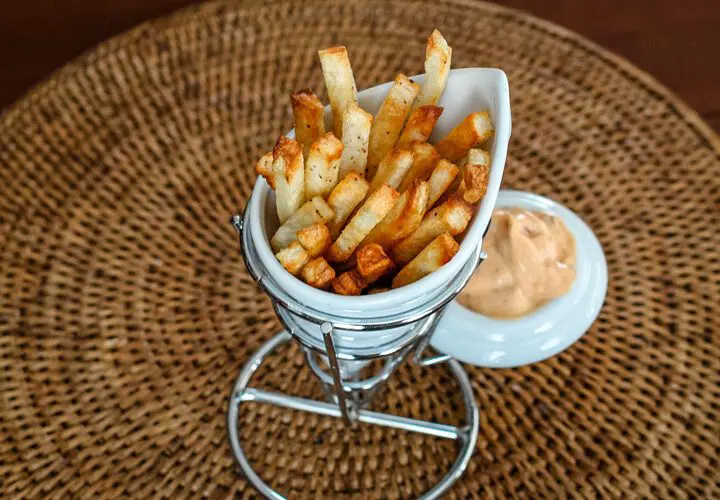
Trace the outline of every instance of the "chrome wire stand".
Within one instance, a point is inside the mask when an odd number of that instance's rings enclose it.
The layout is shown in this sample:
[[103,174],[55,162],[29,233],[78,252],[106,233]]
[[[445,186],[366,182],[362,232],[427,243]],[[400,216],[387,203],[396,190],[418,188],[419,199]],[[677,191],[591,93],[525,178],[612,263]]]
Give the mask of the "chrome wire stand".
[[[475,448],[479,424],[479,412],[468,377],[459,362],[446,355],[422,358],[433,332],[447,305],[467,283],[476,267],[484,260],[485,254],[479,249],[444,291],[430,301],[404,314],[366,320],[352,320],[334,316],[299,303],[272,280],[265,272],[244,226],[249,222],[247,210],[244,216],[236,215],[230,221],[240,237],[240,248],[248,270],[259,285],[271,298],[276,312],[285,329],[260,347],[241,369],[230,397],[227,418],[229,440],[233,454],[248,480],[264,497],[281,500],[285,498],[262,480],[252,467],[243,450],[238,430],[240,405],[248,402],[263,403],[342,419],[351,428],[356,422],[384,426],[456,441],[459,449],[455,462],[443,479],[422,495],[422,499],[438,499],[464,472]],[[371,411],[365,408],[394,371],[412,353],[412,362],[419,366],[431,366],[446,363],[458,382],[465,408],[465,424],[459,427]],[[329,401],[324,402],[251,387],[250,381],[265,359],[293,338],[300,342],[309,366],[322,383]],[[412,325],[401,337],[370,349],[338,349],[335,333],[337,329],[356,331],[392,329]],[[370,361],[379,359],[385,362],[378,373],[364,380],[359,379],[360,369]],[[307,334],[307,324],[301,327],[300,320],[315,324],[322,336],[322,342]],[[323,368],[323,364],[329,365],[330,374]]]

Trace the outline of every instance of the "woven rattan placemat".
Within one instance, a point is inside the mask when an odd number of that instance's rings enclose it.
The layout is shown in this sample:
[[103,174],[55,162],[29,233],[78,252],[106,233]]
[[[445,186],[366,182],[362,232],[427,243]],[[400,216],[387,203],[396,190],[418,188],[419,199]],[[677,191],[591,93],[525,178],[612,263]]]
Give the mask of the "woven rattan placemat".
[[[421,72],[425,37],[438,26],[454,47],[454,66],[497,66],[509,73],[515,123],[504,185],[553,197],[580,213],[600,237],[608,259],[610,279],[606,304],[594,327],[576,345],[550,360],[520,369],[469,369],[482,415],[476,455],[449,497],[720,497],[720,345],[718,336],[720,164],[718,138],[684,105],[642,72],[575,35],[519,13],[468,0],[448,2],[210,3],[138,28],[103,45],[53,76],[0,117],[0,489],[8,498],[256,496],[234,464],[226,439],[225,414],[230,387],[244,360],[279,328],[269,303],[246,274],[227,218],[244,203],[253,182],[252,164],[291,123],[287,93],[307,85],[324,92],[316,50],[339,42],[348,45],[359,89],[392,79],[396,71]],[[261,477],[292,497],[406,498],[424,491],[444,474],[455,455],[451,442],[369,426],[348,433],[339,421],[256,404],[242,414],[242,434]],[[450,422],[456,417],[454,389],[443,371],[404,367],[393,379],[377,407],[401,414]],[[294,346],[262,369],[260,384],[300,394],[320,396],[320,388]]]

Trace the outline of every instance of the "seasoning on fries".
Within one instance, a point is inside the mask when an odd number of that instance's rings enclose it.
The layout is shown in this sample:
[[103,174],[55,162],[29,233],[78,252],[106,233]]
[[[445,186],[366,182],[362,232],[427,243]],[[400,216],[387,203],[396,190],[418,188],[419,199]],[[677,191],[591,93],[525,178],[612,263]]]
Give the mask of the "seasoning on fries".
[[331,133],[327,133],[315,141],[312,145],[307,156],[305,164],[305,197],[310,198],[317,196],[327,197],[330,193],[337,183],[340,158],[343,150],[343,143]]
[[301,143],[304,155],[307,156],[312,145],[318,139],[325,134],[324,113],[324,108],[319,98],[309,89],[304,89],[292,94],[291,95],[291,103],[293,111],[296,136],[297,141]]
[[275,192],[276,211],[281,224],[269,242],[278,260],[286,270],[312,287],[347,296],[380,293],[414,283],[443,266],[458,252],[459,245],[455,238],[465,231],[477,206],[487,191],[491,161],[490,154],[478,147],[494,133],[488,111],[468,110],[468,116],[435,145],[427,143],[444,109],[437,105],[445,88],[451,64],[452,49],[436,29],[428,39],[425,57],[425,77],[420,86],[401,73],[397,75],[376,115],[372,115],[358,104],[355,82],[347,51],[343,46],[318,51],[332,114],[332,131],[325,131],[323,103],[310,89],[303,89],[290,95],[295,125],[295,139],[280,137],[272,151],[261,156],[254,168]]
[[343,148],[339,170],[339,178],[343,179],[349,172],[354,171],[364,176],[366,172],[368,155],[369,139],[371,129],[373,121],[373,116],[362,109],[355,103],[350,103],[346,108],[343,114],[342,122],[343,138]]

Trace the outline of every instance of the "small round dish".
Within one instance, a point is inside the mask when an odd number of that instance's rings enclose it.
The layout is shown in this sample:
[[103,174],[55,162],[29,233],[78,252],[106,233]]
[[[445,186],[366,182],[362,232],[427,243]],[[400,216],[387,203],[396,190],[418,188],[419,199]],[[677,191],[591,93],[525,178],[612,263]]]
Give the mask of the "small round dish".
[[476,313],[453,301],[448,307],[431,340],[432,347],[461,361],[483,367],[515,367],[540,361],[561,352],[580,338],[589,328],[597,317],[605,299],[608,277],[606,260],[601,245],[588,225],[576,214],[553,200],[531,193],[517,191],[501,190],[498,195],[496,208],[518,207],[552,214],[561,218],[575,237],[577,275],[571,290],[565,295],[548,303],[527,316],[510,320],[498,320]]

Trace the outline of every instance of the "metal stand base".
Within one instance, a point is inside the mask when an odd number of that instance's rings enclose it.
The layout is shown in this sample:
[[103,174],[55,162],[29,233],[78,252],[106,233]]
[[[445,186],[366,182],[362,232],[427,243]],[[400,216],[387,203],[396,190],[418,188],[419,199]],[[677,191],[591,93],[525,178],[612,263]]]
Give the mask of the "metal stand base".
[[[250,378],[270,353],[293,338],[288,332],[282,332],[265,343],[248,361],[241,370],[237,379],[229,402],[228,415],[228,431],[232,452],[247,478],[259,492],[268,498],[281,500],[286,498],[265,483],[252,468],[243,451],[238,434],[238,417],[240,404],[248,402],[268,403],[287,408],[339,418],[343,417],[343,411],[337,404],[322,402],[249,387]],[[452,359],[439,359],[432,364],[447,362],[461,389],[466,411],[466,426],[458,427],[402,417],[361,409],[357,409],[354,419],[363,423],[395,428],[458,441],[460,449],[453,466],[443,479],[419,498],[426,499],[437,499],[464,473],[475,447],[479,425],[479,413],[467,375],[459,363]]]

